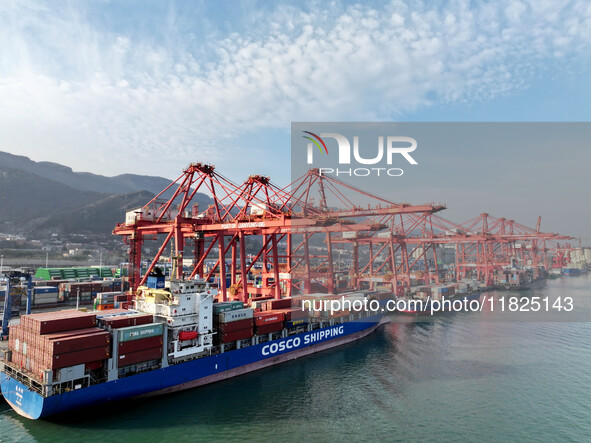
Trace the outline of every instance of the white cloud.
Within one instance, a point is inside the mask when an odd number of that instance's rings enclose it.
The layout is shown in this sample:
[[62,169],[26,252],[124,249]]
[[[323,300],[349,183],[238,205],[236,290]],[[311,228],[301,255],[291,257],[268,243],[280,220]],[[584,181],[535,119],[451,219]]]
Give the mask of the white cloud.
[[[129,28],[106,29],[98,26],[90,12],[72,7],[56,8],[54,3],[6,2],[0,8],[0,105],[0,148],[89,169],[89,159],[107,174],[128,171],[173,175],[181,163],[200,158],[215,162],[231,158],[227,151],[215,149],[247,131],[269,128],[288,128],[291,121],[320,120],[391,120],[431,104],[486,100],[511,93],[515,88],[523,88],[546,59],[560,59],[567,65],[570,57],[587,56],[591,39],[591,7],[585,2],[498,2],[487,4],[454,1],[439,9],[431,9],[429,4],[394,2],[379,10],[359,5],[339,9],[334,5],[308,13],[291,7],[280,7],[258,17],[269,22],[243,34],[232,34],[219,41],[209,39],[210,57],[193,47],[195,34],[175,33],[174,17],[164,20],[166,39],[154,45],[155,38],[140,37],[134,26],[134,17],[129,17]],[[65,161],[82,155],[83,161]]]

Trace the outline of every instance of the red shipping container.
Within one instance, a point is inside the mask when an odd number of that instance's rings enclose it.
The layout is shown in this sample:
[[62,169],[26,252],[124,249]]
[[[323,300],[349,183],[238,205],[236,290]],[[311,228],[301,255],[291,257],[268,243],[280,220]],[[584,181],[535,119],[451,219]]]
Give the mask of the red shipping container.
[[128,353],[151,349],[158,347],[162,348],[163,343],[162,336],[155,336],[142,339],[128,341],[126,342],[122,342],[118,344],[118,354],[121,355]]
[[274,299],[274,296],[270,295],[262,295],[264,296],[253,297],[251,300],[251,302],[255,302]]
[[23,329],[21,325],[14,325],[16,326],[11,326],[9,330],[9,344],[8,342],[9,349],[14,350],[15,348],[15,344],[16,340],[22,341],[22,337]]
[[160,347],[119,355],[118,362],[118,367],[122,367],[136,364],[152,360],[162,359],[162,347]]
[[43,361],[49,369],[57,369],[94,361],[103,360],[110,356],[109,347],[105,347],[95,348],[58,355],[45,354],[46,359]]
[[131,313],[127,311],[120,308],[116,308],[112,309],[103,311],[105,312],[97,313],[97,320],[111,317],[108,317],[114,314],[126,315],[131,314]]
[[290,308],[292,305],[292,299],[290,298],[284,298],[286,299],[272,300],[267,302],[266,305],[266,309],[267,311],[271,310],[280,309]]
[[58,354],[62,354],[89,349],[106,346],[110,343],[110,334],[106,331],[99,332],[84,334],[53,340],[47,340],[44,347],[44,352],[54,355]]
[[255,326],[259,326],[272,323],[281,323],[285,320],[285,316],[283,312],[272,312],[267,311],[263,312],[254,314],[255,322]]
[[291,308],[293,300],[290,298],[283,298],[285,299],[273,300],[267,303],[269,304],[270,302],[271,306],[271,309],[282,309]]
[[226,323],[219,323],[219,329],[222,334],[236,331],[246,329],[252,329],[253,325],[253,319],[245,319]]
[[282,330],[283,328],[283,322],[278,322],[274,323],[264,324],[256,327],[256,330],[257,334],[266,334],[274,332],[278,332]]
[[251,307],[253,302],[265,302],[263,303],[258,304],[258,309],[259,307],[261,311],[265,311],[267,308],[267,303],[269,303],[264,301],[267,300],[271,300],[275,298],[272,296],[259,296],[261,297],[256,297],[251,299]]
[[291,319],[303,318],[307,316],[306,313],[301,310],[301,308],[292,308],[288,309],[280,309],[276,311],[285,314],[285,320],[288,321],[293,320]]
[[85,365],[85,370],[94,370],[99,369],[103,366],[103,362],[102,360],[100,361],[93,362],[87,363]]
[[44,336],[40,335],[37,335],[33,337],[34,342],[33,345],[35,349],[41,351],[39,352],[43,352],[45,344],[45,341]]
[[252,337],[253,335],[253,330],[251,329],[243,329],[245,330],[240,330],[228,333],[222,334],[222,341],[223,343],[227,343],[248,338]]
[[71,330],[87,328],[95,326],[96,322],[96,315],[69,309],[68,311],[60,311],[28,315],[24,316],[27,326],[34,332],[38,334],[46,334]]
[[14,327],[11,327],[9,331],[8,348],[8,349],[13,350],[14,350],[14,346],[15,342],[16,331],[14,331]]
[[101,333],[105,332],[102,328],[93,327],[91,328],[79,329],[75,330],[65,331],[53,333],[51,334],[47,334],[40,336],[44,341],[51,340],[56,340],[56,339],[72,337],[85,334],[97,333]]
[[122,328],[132,326],[136,326],[148,324],[154,322],[152,314],[137,314],[135,315],[124,315],[118,316],[108,317],[101,319],[103,324],[114,329]]

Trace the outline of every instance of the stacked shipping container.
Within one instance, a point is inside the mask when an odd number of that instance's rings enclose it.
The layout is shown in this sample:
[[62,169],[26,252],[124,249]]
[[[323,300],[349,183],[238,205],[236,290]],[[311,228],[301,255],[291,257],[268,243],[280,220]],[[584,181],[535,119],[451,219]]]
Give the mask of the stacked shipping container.
[[124,296],[126,300],[128,296],[125,296],[120,292],[103,292],[97,294],[95,300],[95,309],[100,310],[104,310],[111,309],[115,308],[116,297]]
[[99,326],[108,329],[115,329],[128,327],[133,326],[139,326],[151,323],[153,322],[153,316],[150,314],[137,313],[129,313],[122,315],[115,315],[103,317],[97,317],[97,321]]
[[[32,307],[47,307],[69,301],[72,303],[87,304],[91,304],[98,294],[107,292],[120,294],[125,290],[128,285],[120,279],[111,279],[106,280],[82,282],[63,280],[51,280],[37,281],[33,282],[32,295]],[[27,285],[17,285],[12,287],[12,295],[20,295],[20,299],[12,303],[16,311],[20,307],[25,307],[27,302]],[[126,296],[114,302],[116,307],[128,302],[128,297]],[[5,288],[0,287],[0,303],[2,303]]]
[[254,314],[254,322],[256,333],[260,335],[275,332],[282,331],[285,319],[285,314],[282,312],[259,312]]
[[214,328],[218,332],[214,339],[217,344],[223,343],[227,343],[252,337],[253,335],[253,324],[254,326],[253,315],[254,311],[250,308],[243,308],[243,303],[238,301],[229,301],[231,302],[216,303],[213,305],[214,321]]
[[42,305],[48,305],[57,304],[59,295],[58,287],[54,286],[35,286],[33,289],[33,304],[37,306]]
[[119,280],[106,280],[104,281],[82,282],[69,282],[60,284],[60,296],[65,300],[77,300],[82,304],[90,304],[95,297],[100,293],[106,293],[116,292],[120,293],[123,289],[123,283]]
[[110,336],[108,332],[95,327],[97,317],[93,314],[70,310],[22,316],[20,325],[11,327],[9,338],[9,348],[12,352],[12,362],[20,368],[29,372],[36,378],[42,380],[46,371],[53,371],[72,366],[83,364],[93,367],[101,367],[103,363],[110,355]]
[[[118,367],[121,368],[161,359],[163,355],[163,339],[164,325],[161,323],[142,323],[141,325],[122,327],[114,327],[113,333],[117,333],[118,349]],[[146,315],[136,315],[134,319],[127,319],[131,322],[141,322],[146,321]],[[111,325],[117,325],[116,320],[112,320]],[[150,321],[153,317],[149,314]]]
[[160,323],[153,323],[153,317],[149,314],[120,312],[121,315],[111,315],[99,319],[97,328],[97,315],[73,310],[27,315],[22,317],[20,325],[10,327],[9,348],[12,352],[11,362],[34,377],[42,381],[47,371],[54,371],[53,377],[58,377],[57,370],[83,364],[86,370],[102,368],[105,360],[112,356],[111,341],[111,332],[107,328],[117,334],[118,342],[117,363],[120,368],[160,359],[163,355],[163,338],[164,326]]

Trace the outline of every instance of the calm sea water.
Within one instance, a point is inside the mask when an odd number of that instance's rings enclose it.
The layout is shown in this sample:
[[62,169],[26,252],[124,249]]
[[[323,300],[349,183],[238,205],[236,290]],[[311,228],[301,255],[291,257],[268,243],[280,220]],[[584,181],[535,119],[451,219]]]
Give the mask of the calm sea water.
[[[132,442],[249,440],[266,441],[441,441],[591,441],[591,322],[496,322],[472,321],[485,313],[455,313],[441,315],[422,323],[391,323],[359,342],[225,382],[157,398],[103,406],[47,421],[30,421],[17,416],[2,399],[0,405],[0,441],[120,441]],[[591,275],[553,280],[542,290],[530,291],[529,295],[570,296],[581,305],[591,298]]]

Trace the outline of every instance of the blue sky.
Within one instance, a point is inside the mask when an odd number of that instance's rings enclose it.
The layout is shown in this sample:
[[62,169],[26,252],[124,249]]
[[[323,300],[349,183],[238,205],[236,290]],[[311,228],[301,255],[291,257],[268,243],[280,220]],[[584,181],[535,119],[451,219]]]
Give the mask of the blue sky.
[[[141,1],[107,1],[47,2],[3,0],[0,6],[0,150],[26,155],[35,160],[52,160],[80,170],[112,175],[128,172],[175,178],[190,161],[214,162],[221,173],[239,183],[251,173],[267,174],[282,185],[288,183],[291,121],[589,121],[591,117],[591,47],[591,6],[588,2],[526,1],[375,2]],[[580,152],[574,162],[591,161],[588,153]],[[473,151],[475,163],[481,154]]]

